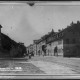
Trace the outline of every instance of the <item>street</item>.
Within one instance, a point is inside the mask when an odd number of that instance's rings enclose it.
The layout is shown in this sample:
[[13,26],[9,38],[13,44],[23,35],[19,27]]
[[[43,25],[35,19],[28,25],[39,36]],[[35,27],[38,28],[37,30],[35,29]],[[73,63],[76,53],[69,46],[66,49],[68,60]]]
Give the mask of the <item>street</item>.
[[67,78],[72,78],[70,79],[75,78],[73,79],[78,78],[80,78],[80,72],[79,68],[80,70],[80,66],[79,62],[80,64],[80,59],[78,58],[66,58],[62,57],[48,56],[43,56],[45,57],[41,56],[33,56],[35,57],[31,57],[31,59],[27,58],[28,57],[17,59],[19,58],[15,59],[0,59],[0,78],[3,79],[1,78],[5,79],[3,78],[10,79],[28,79],[26,78],[30,79],[34,79],[32,78],[37,79],[46,79],[55,78],[59,79],[62,78],[60,79],[64,78],[62,79]]
[[[27,58],[23,59],[16,59],[6,60],[0,59],[0,75],[7,75],[5,74],[10,75],[18,75],[22,74],[25,75],[26,73],[26,75],[30,74],[35,75],[33,74],[38,74],[42,75],[40,74],[47,75],[45,74],[52,75],[75,75],[79,74],[80,71],[78,69],[77,71],[78,67],[78,65],[74,65],[77,66],[77,69],[74,67],[75,66],[71,67],[71,66],[73,63],[73,62],[72,63],[70,61],[71,59],[68,59],[64,58],[66,59],[62,58],[58,57],[59,58],[55,57],[50,57],[46,56],[45,57],[39,56],[35,56],[37,57],[33,57],[30,59],[25,59]],[[72,59],[72,62],[73,61],[75,61],[79,62],[80,60],[80,59],[78,60],[77,58],[76,60]],[[51,59],[53,58],[53,60]],[[65,62],[63,63],[61,62]],[[70,63],[71,63],[71,64],[70,66]],[[66,65],[65,63],[66,62]]]
[[77,73],[73,71],[69,68],[68,67],[64,67],[64,66],[53,63],[49,62],[38,61],[35,61],[31,63],[35,65],[38,67],[42,70],[47,74],[52,75],[66,75],[64,74],[68,75],[75,74]]
[[[7,74],[11,75],[15,75],[13,74],[18,75],[16,74],[20,75],[18,74],[24,74],[22,75],[27,74],[41,74],[45,72],[42,71],[34,65],[32,63],[28,62],[25,60],[26,61],[22,60],[22,63],[20,59],[20,61],[18,60],[4,60],[2,61],[1,59],[0,66],[0,75],[7,75],[5,74],[9,75]],[[24,63],[25,61],[26,63],[27,64]]]

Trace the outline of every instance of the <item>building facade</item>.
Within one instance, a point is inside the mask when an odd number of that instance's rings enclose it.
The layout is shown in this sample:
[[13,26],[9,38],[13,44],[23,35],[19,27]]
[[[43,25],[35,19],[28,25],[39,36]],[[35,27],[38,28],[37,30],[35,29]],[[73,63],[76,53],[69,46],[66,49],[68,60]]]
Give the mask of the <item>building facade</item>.
[[27,46],[26,50],[27,52],[27,54],[29,54],[33,53],[33,44],[29,44],[31,45]]
[[78,20],[76,24],[72,23],[71,25],[64,29],[53,35],[52,38],[50,35],[47,39],[47,49],[48,47],[47,51],[49,48],[49,52],[48,53],[52,55],[54,55],[54,49],[57,45],[57,52],[59,56],[70,57],[76,57],[80,56],[79,51],[80,53],[80,23]]
[[64,43],[63,47],[64,49],[63,50],[64,54],[64,58],[65,56],[72,57],[79,57],[80,55],[80,22],[78,20],[77,23],[75,23],[71,22],[73,23],[64,30],[63,45]]
[[35,51],[34,51],[36,55],[40,55],[39,56],[44,54],[42,48],[43,45],[46,45],[46,41],[45,36],[41,37],[41,38],[37,40],[36,39],[34,43],[35,47],[34,45],[35,50],[34,48]]
[[54,50],[56,46],[57,48],[57,50],[58,56],[69,57],[80,57],[80,23],[78,20],[77,23],[73,23],[73,22],[69,25],[71,26],[68,26],[64,29],[57,31],[59,32],[54,32],[52,28],[52,31],[47,34],[43,36],[39,39],[38,40],[34,40],[33,44],[34,44],[33,50],[36,55],[43,55],[44,53],[42,49],[42,48],[45,44],[46,48],[46,55],[49,56],[54,56]]

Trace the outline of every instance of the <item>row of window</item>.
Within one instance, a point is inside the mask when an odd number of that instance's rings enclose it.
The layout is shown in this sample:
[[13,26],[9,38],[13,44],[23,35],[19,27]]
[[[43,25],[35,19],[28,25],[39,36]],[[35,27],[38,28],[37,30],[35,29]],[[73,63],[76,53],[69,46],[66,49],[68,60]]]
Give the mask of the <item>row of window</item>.
[[63,33],[60,33],[52,37],[49,37],[47,41],[48,42],[52,41],[58,38],[61,38],[63,35]]
[[70,43],[75,44],[76,43],[76,39],[74,37],[71,42],[70,39],[66,39],[66,43],[69,44]]
[[60,40],[59,39],[58,44],[62,44],[62,40]]

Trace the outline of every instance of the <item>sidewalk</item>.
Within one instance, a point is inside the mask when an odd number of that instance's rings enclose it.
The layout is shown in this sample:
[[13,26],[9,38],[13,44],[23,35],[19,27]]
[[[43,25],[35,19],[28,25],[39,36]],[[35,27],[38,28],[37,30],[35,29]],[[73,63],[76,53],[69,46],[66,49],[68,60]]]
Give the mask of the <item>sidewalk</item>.
[[73,69],[73,71],[75,71],[79,73],[80,73],[80,58],[73,58],[61,57],[57,56],[59,57],[53,56],[43,56],[45,57],[41,56],[36,56],[32,57],[31,61],[42,61],[55,63],[68,67]]

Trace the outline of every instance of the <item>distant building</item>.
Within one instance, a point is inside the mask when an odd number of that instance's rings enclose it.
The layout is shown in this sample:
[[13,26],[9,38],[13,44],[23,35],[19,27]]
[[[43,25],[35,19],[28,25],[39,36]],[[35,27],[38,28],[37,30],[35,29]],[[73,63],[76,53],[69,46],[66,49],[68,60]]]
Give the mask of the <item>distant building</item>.
[[34,55],[37,55],[37,40],[33,40],[33,47]]
[[[44,51],[43,52],[42,47],[48,45],[46,43],[49,36],[52,36],[54,33],[53,28],[52,31],[47,34],[43,36],[39,39],[37,40],[33,40],[36,42],[34,42],[36,46],[35,51],[36,51],[36,55],[44,55]],[[46,54],[45,55],[47,55],[48,51],[48,47],[46,47]],[[49,49],[50,49],[50,48],[49,47]]]
[[31,45],[27,46],[26,50],[29,55],[32,51],[33,53],[33,44],[29,44]]
[[37,39],[39,40],[34,40],[34,51],[36,55],[41,55],[42,53],[42,48],[41,50],[42,43],[42,39]]
[[46,40],[47,50],[46,49],[47,55],[53,55],[54,53],[54,48],[52,42],[53,44],[54,36],[56,39],[55,34],[56,36],[57,32],[54,32],[53,29],[52,30],[47,36]]

